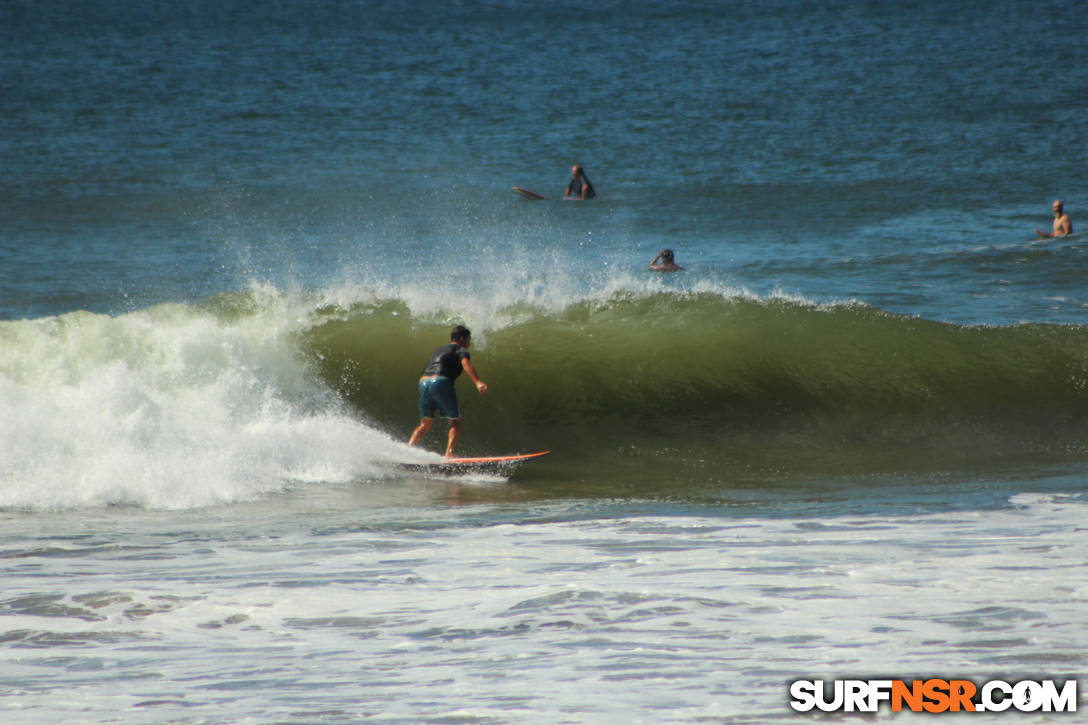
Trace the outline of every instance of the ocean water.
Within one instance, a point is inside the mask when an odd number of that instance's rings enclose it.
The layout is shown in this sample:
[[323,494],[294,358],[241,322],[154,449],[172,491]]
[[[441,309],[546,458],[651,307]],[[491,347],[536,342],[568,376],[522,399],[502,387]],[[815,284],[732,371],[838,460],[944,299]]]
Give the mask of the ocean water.
[[[1088,296],[1087,202],[1088,20],[1075,4],[1059,2],[516,3],[512,2],[29,2],[0,5],[0,445],[0,721],[14,723],[761,723],[810,718],[789,708],[789,682],[859,678],[1078,679],[1085,686],[1088,630]],[[473,360],[490,392],[461,383],[465,454],[553,451],[509,476],[425,477],[395,464],[434,459],[445,438],[442,423],[419,451],[404,444],[416,421],[414,382],[428,355],[458,322],[474,329]],[[561,201],[572,163],[582,163],[599,194],[592,202]],[[1060,197],[1078,233],[1041,241]],[[685,269],[672,275],[647,271],[650,258],[667,246]],[[530,186],[551,198],[527,202],[510,187]],[[989,718],[1043,723],[1040,712]]]

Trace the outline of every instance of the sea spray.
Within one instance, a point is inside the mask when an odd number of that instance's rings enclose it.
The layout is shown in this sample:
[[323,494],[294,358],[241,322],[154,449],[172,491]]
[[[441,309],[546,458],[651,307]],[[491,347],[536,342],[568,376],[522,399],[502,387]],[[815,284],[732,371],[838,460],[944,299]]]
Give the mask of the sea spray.
[[307,365],[292,344],[290,332],[296,320],[276,294],[243,293],[250,306],[213,301],[199,306],[165,305],[117,317],[80,312],[38,320],[0,323],[0,398],[6,412],[0,432],[0,507],[46,509],[109,505],[134,505],[158,508],[189,508],[259,497],[293,482],[346,480],[363,475],[376,475],[377,459],[401,456],[389,438],[363,424],[311,377]]

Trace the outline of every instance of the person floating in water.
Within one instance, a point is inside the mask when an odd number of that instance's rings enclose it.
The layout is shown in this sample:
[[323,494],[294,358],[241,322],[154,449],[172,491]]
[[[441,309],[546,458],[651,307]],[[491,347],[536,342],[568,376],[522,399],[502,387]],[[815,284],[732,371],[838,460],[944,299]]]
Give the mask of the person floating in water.
[[594,198],[596,194],[592,184],[586,175],[581,165],[574,165],[572,168],[572,178],[562,199],[569,199],[584,200]]
[[1048,233],[1036,228],[1037,235],[1043,238],[1048,238],[1064,236],[1072,234],[1073,230],[1071,221],[1069,215],[1064,212],[1063,203],[1060,199],[1053,202],[1052,208],[1054,216],[1053,229],[1053,233]]
[[471,330],[458,324],[451,332],[450,343],[435,350],[422,372],[418,386],[418,400],[420,423],[410,436],[409,445],[417,445],[433,426],[436,411],[449,419],[450,426],[445,456],[450,459],[460,435],[461,417],[454,382],[463,370],[472,380],[481,394],[487,392],[488,386],[480,380],[471,362],[468,348],[471,342]]
[[649,266],[651,270],[667,272],[682,270],[683,268],[675,263],[675,258],[673,250],[667,248],[661,250],[655,258],[651,262]]

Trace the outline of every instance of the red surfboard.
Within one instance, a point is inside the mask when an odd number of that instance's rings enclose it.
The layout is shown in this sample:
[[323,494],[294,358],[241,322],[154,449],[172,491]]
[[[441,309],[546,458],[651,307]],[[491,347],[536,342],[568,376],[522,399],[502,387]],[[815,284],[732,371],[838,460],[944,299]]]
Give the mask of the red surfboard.
[[460,475],[476,473],[490,473],[501,474],[510,473],[522,464],[550,453],[550,451],[543,451],[534,453],[484,457],[457,457],[445,459],[432,463],[406,463],[398,464],[401,468],[417,472],[444,475]]
[[533,190],[524,187],[514,186],[513,190],[524,198],[532,200],[547,199],[548,197]]

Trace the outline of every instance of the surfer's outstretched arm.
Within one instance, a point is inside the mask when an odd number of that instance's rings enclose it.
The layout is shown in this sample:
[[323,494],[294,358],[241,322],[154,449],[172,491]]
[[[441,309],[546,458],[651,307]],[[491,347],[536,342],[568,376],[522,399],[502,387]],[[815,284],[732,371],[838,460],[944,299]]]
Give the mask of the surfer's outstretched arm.
[[462,367],[476,386],[478,391],[481,393],[487,392],[488,387],[478,376],[469,358],[462,358]]

